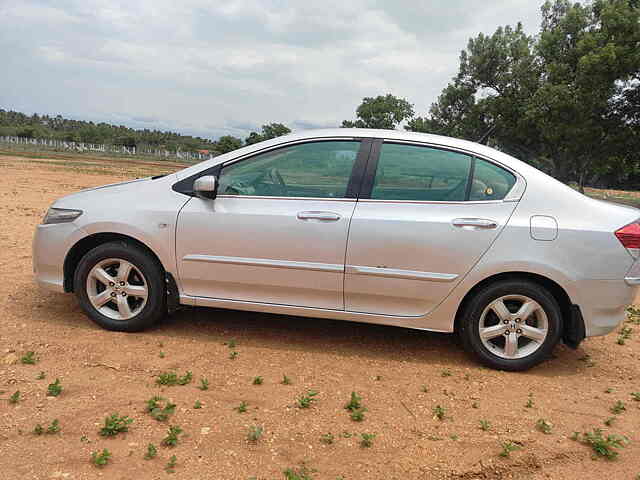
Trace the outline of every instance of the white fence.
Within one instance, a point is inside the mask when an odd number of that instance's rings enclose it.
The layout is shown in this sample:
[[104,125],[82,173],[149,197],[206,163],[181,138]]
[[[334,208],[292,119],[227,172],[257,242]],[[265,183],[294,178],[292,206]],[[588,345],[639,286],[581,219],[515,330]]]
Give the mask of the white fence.
[[0,144],[6,144],[18,146],[24,146],[23,149],[28,149],[29,145],[40,149],[53,150],[65,150],[79,152],[99,152],[133,156],[138,155],[154,156],[162,158],[195,162],[209,159],[213,157],[214,153],[208,153],[181,151],[174,152],[164,149],[154,148],[150,146],[134,147],[129,147],[122,145],[94,144],[88,143],[49,139],[39,138],[31,138],[8,136],[0,136]]

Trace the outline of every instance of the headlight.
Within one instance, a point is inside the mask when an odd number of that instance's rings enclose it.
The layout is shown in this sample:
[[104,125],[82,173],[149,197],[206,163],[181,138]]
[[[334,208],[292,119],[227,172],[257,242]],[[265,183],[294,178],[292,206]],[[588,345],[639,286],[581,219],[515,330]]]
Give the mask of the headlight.
[[80,216],[84,212],[81,210],[69,209],[55,208],[51,207],[47,212],[43,220],[42,224],[47,224],[66,223],[71,222]]

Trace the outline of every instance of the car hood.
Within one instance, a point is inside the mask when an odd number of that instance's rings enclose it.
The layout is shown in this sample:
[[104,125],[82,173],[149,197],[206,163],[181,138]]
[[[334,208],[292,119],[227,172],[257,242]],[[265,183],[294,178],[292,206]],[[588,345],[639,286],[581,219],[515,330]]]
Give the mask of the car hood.
[[148,177],[89,188],[67,195],[56,200],[52,206],[58,208],[82,208],[88,204],[95,204],[95,202],[105,199],[113,200],[113,196],[121,196],[126,198],[143,193],[150,185],[167,180],[169,176],[171,181],[175,181],[175,174],[171,174],[163,177]]

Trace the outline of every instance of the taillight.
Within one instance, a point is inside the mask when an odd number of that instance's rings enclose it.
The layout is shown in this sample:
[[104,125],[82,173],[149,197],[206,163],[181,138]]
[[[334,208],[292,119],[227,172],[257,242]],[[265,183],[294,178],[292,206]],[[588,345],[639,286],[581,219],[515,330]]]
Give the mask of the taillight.
[[615,234],[624,247],[630,250],[630,252],[634,257],[638,257],[638,249],[640,249],[640,223],[634,222],[623,227],[616,231]]

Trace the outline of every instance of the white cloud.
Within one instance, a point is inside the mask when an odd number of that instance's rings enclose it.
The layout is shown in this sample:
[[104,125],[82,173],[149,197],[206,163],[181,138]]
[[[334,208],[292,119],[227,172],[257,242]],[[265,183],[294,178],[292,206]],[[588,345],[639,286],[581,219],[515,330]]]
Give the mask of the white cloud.
[[0,0],[0,63],[8,67],[0,79],[0,107],[124,123],[147,128],[171,128],[212,137],[230,133],[243,136],[250,129],[273,120],[301,128],[316,125],[339,125],[344,118],[351,118],[362,97],[390,93],[408,98],[423,113],[457,70],[459,51],[465,47],[468,38],[481,32],[492,33],[498,26],[523,21],[530,32],[538,30],[539,6],[527,0],[500,0],[479,6],[475,0],[420,1],[404,0],[339,0],[297,2],[290,0],[228,0],[220,3],[207,0],[143,0],[134,2],[121,0],[24,0],[3,5]]

